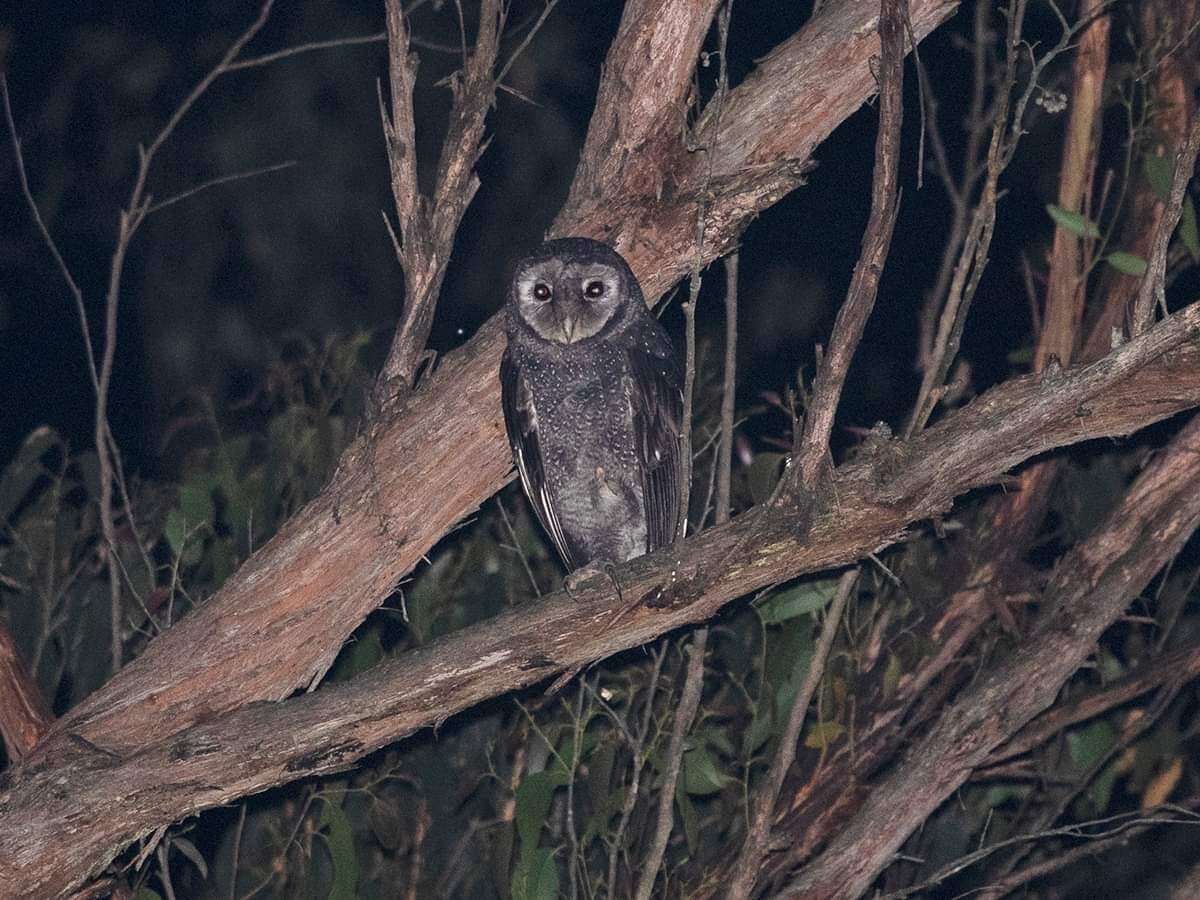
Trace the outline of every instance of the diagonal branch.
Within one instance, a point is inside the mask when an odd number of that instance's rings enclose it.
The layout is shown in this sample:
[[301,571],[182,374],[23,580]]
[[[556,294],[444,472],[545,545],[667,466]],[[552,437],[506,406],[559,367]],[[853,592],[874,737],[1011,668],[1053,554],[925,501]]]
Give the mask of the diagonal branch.
[[879,27],[881,50],[879,69],[880,92],[878,133],[876,139],[871,209],[859,259],[855,267],[846,298],[836,317],[828,351],[817,373],[813,389],[813,399],[806,414],[796,471],[801,486],[811,492],[826,468],[834,417],[850,365],[877,297],[879,283],[890,245],[898,207],[898,173],[903,101],[902,95],[904,51],[902,0],[882,0]]

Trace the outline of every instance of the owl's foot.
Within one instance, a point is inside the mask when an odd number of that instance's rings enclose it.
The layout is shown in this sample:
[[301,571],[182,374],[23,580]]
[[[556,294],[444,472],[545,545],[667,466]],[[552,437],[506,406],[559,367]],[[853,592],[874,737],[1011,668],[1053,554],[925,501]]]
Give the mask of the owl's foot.
[[563,584],[568,595],[575,599],[574,592],[593,579],[603,576],[607,576],[615,588],[619,600],[623,600],[623,596],[621,586],[615,575],[615,564],[605,561],[597,561],[577,569],[566,576]]

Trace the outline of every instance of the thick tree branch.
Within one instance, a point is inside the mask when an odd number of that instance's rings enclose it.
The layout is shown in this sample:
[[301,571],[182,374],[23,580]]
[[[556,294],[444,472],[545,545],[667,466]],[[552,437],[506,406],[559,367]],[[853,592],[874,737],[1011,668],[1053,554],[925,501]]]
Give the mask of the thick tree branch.
[[[57,730],[4,782],[0,797],[0,895],[15,890],[51,895],[74,885],[138,836],[193,812],[281,783],[347,767],[362,755],[485,699],[641,644],[666,631],[708,618],[733,599],[782,579],[846,564],[902,538],[911,524],[945,508],[962,492],[992,482],[1020,461],[1055,447],[1096,437],[1121,435],[1200,404],[1200,303],[1171,317],[1095,364],[1062,371],[1053,379],[1028,376],[1002,384],[904,445],[897,442],[835,471],[836,487],[811,514],[811,526],[803,530],[777,508],[759,507],[684,543],[623,565],[618,572],[624,599],[614,598],[608,578],[594,579],[572,592],[528,604],[389,661],[360,677],[278,704],[258,704],[202,721],[181,734],[147,731],[134,743],[115,734],[94,742],[81,732]],[[621,629],[610,628],[614,616],[621,616]],[[1187,494],[1187,481],[1170,488]],[[988,754],[1011,729],[985,748]]]
[[[105,747],[133,749],[151,735],[165,735],[254,700],[283,698],[329,665],[347,635],[449,528],[510,479],[511,460],[504,437],[496,372],[504,338],[495,319],[460,350],[452,354],[400,410],[384,415],[374,430],[347,449],[329,486],[234,574],[211,600],[158,638],[117,677],[65,716],[60,726]],[[777,49],[727,98],[719,140],[703,140],[713,148],[713,184],[703,259],[708,262],[733,244],[746,222],[798,184],[800,170],[812,149],[874,91],[869,59],[877,50],[874,1],[858,0],[828,10]],[[618,239],[650,298],[656,298],[695,263],[695,214],[702,180],[693,178],[693,165],[680,169],[681,185],[656,200],[621,191],[562,213],[554,231]],[[951,0],[912,2],[913,31],[921,39],[957,7]],[[633,51],[614,45],[609,58]],[[457,464],[464,457],[473,461],[469,472]]]

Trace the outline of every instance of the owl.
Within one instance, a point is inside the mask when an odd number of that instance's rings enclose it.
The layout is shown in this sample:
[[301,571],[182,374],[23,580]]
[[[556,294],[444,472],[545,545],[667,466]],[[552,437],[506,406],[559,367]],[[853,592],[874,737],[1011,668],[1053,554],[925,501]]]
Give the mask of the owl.
[[547,242],[515,266],[506,306],[507,347],[501,363],[503,413],[515,464],[528,499],[569,570],[597,568],[637,557],[672,542],[676,526],[681,472],[679,438],[683,401],[675,353],[669,336],[647,309],[641,289],[627,262],[610,246],[590,239],[570,238]]

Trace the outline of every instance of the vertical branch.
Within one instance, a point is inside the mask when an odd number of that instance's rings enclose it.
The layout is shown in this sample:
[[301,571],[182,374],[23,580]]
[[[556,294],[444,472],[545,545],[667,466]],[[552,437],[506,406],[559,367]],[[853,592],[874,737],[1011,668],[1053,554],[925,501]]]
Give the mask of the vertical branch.
[[1144,332],[1152,325],[1156,307],[1165,309],[1165,282],[1167,250],[1170,239],[1181,217],[1183,201],[1188,183],[1196,166],[1197,157],[1200,152],[1200,118],[1192,124],[1186,144],[1182,147],[1176,159],[1172,184],[1165,211],[1155,230],[1148,266],[1138,293],[1134,307],[1132,332],[1135,337]]
[[704,659],[708,633],[707,626],[695,630],[687,648],[688,660],[683,690],[678,705],[666,757],[666,765],[660,790],[659,801],[653,837],[642,868],[635,894],[636,900],[649,900],[673,827],[673,808],[676,788],[681,767],[685,740],[700,702],[703,686]]
[[800,485],[807,490],[813,489],[825,468],[834,418],[847,373],[867,320],[874,306],[882,271],[889,249],[898,206],[898,171],[902,109],[902,87],[904,48],[901,6],[907,0],[882,0],[879,27],[881,50],[878,79],[880,88],[879,125],[876,142],[871,208],[861,254],[854,271],[846,299],[838,313],[830,340],[829,351],[818,371],[801,441],[797,468]]
[[504,17],[501,0],[482,0],[475,47],[465,60],[463,70],[451,79],[453,100],[447,133],[441,150],[431,196],[422,195],[419,183],[413,98],[418,58],[411,52],[409,30],[399,0],[386,0],[386,19],[389,49],[390,115],[380,102],[393,193],[401,237],[392,232],[393,246],[404,271],[405,306],[377,386],[377,401],[386,402],[392,398],[395,388],[411,388],[428,354],[425,348],[457,228],[480,183],[473,169],[487,145],[483,138],[487,113],[494,103],[496,86],[494,73]]
[[[636,892],[636,900],[649,900],[673,827],[674,798],[684,750],[684,742],[699,706],[703,691],[704,663],[709,629],[703,624],[692,633],[688,649],[688,666],[669,744],[666,769],[660,791],[653,839],[643,865]],[[683,412],[680,439],[683,477],[681,483],[680,517],[676,538],[677,543],[686,537],[692,475],[692,450],[691,437],[694,397],[695,367],[695,311],[701,283],[700,272],[707,221],[708,192],[715,146],[703,148],[708,158],[708,177],[701,192],[696,223],[696,255],[690,278],[688,300],[684,308],[686,326],[686,363]],[[726,0],[718,19],[719,76],[713,106],[718,125],[728,91],[727,46],[733,0]]]
[[[795,758],[797,745],[808,708],[825,669],[829,654],[847,603],[857,582],[859,570],[855,568],[844,573],[839,581],[835,596],[826,615],[816,650],[810,661],[801,686],[795,697],[776,753],[766,777],[755,797],[749,828],[733,868],[733,879],[725,900],[747,900],[755,886],[760,864],[766,849],[775,806],[785,778]],[[793,677],[799,676],[799,671],[793,671]]]
[[[1081,36],[1073,67],[1073,81],[1059,182],[1058,206],[1067,211],[1081,213],[1092,189],[1101,128],[1103,91],[1106,73],[1111,19],[1108,15],[1100,15],[1106,0],[1082,0],[1078,13],[1081,20],[1090,20]],[[1042,328],[1035,347],[1034,368],[1041,371],[1052,355],[1065,365],[1073,355],[1082,319],[1085,284],[1082,238],[1059,225],[1055,228]]]
[[723,388],[721,410],[721,433],[717,451],[717,486],[715,516],[715,525],[723,524],[729,520],[730,508],[732,453],[736,391],[738,284],[739,255],[736,251],[725,258],[726,285],[725,300],[725,315],[726,323]]

